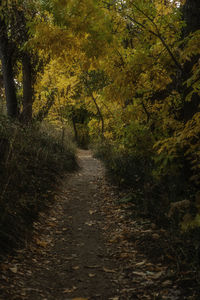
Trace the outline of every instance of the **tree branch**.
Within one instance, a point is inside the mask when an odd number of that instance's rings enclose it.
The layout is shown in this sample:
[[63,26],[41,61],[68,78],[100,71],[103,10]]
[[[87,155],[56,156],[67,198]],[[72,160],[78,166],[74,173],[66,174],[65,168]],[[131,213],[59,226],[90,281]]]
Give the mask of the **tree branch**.
[[181,65],[175,57],[171,50],[167,44],[164,39],[159,32],[157,33],[153,31],[152,30],[147,28],[141,23],[130,16],[128,15],[126,15],[126,19],[127,18],[134,23],[135,23],[141,27],[145,30],[146,30],[150,33],[155,36],[161,41],[163,45],[166,49],[171,57],[175,64],[182,73],[184,72],[184,71]]

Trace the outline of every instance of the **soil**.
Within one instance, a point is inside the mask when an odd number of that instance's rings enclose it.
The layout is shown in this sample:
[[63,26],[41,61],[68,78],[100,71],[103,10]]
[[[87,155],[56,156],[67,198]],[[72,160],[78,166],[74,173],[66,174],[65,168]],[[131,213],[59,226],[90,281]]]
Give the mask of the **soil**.
[[183,291],[179,286],[177,278],[170,263],[170,256],[167,266],[163,249],[168,249],[167,241],[160,238],[166,234],[158,228],[149,221],[133,217],[134,205],[128,204],[118,204],[122,196],[117,188],[106,182],[103,165],[91,155],[90,151],[80,150],[78,154],[80,170],[72,174],[67,174],[60,184],[55,200],[48,214],[41,213],[39,221],[34,223],[34,234],[31,242],[23,249],[17,251],[17,255],[8,257],[1,265],[0,284],[0,300],[21,300],[25,299],[32,300],[56,300],[85,299],[92,300],[99,299],[106,300],[151,299],[168,299],[172,300],[183,299],[194,299],[189,296],[189,291]]

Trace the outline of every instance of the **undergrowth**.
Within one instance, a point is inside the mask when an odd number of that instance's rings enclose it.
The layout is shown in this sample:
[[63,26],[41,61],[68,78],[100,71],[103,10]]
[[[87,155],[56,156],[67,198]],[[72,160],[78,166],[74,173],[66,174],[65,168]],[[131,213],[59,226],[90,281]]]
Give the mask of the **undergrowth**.
[[[168,168],[166,172],[160,167],[153,155],[142,156],[140,151],[121,151],[116,146],[104,141],[103,143],[98,143],[92,146],[94,156],[100,159],[104,162],[106,169],[108,178],[116,185],[125,192],[126,196],[122,199],[122,203],[127,202],[131,202],[134,206],[133,214],[145,218],[149,219],[159,227],[164,229],[168,234],[169,241],[172,255],[177,267],[177,272],[184,272],[189,269],[194,276],[194,280],[200,281],[199,266],[200,268],[200,227],[198,221],[199,212],[200,194],[197,187],[189,181],[189,169],[185,169],[184,164],[180,164],[180,168]],[[178,165],[177,159],[175,164]]]
[[0,239],[1,243],[0,250],[1,254],[7,253],[13,249],[22,246],[24,242],[30,235],[33,223],[37,219],[39,212],[46,209],[49,203],[53,200],[56,188],[57,179],[65,172],[74,170],[77,166],[75,155],[75,148],[69,135],[65,133],[65,139],[63,139],[63,134],[48,124],[29,126],[23,126],[20,124],[11,122],[5,117],[1,116],[0,119]]

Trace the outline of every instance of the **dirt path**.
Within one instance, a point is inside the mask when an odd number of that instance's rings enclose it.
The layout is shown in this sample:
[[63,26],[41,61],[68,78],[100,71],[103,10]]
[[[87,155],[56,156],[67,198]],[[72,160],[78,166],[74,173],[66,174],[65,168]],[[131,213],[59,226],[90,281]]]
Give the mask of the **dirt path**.
[[78,172],[66,176],[58,189],[56,200],[52,206],[48,215],[41,214],[39,222],[34,225],[34,237],[32,243],[22,250],[18,251],[17,257],[10,257],[1,265],[0,284],[0,300],[69,300],[73,299],[104,300],[165,299],[172,300],[195,299],[188,296],[190,292],[180,290],[178,280],[173,270],[170,257],[166,259],[170,246],[162,229],[157,229],[155,224],[134,215],[134,204],[119,203],[120,197],[119,191],[105,181],[104,170],[100,162],[92,157],[90,152],[81,150],[78,154],[81,168]]
[[[35,243],[37,246],[32,245],[31,252],[24,251],[15,259],[10,263],[5,264],[5,269],[9,269],[10,273],[10,287],[5,295],[6,285],[1,299],[31,299],[35,300],[40,299],[68,299],[79,297],[90,299],[118,299],[118,288],[116,284],[113,280],[113,274],[115,266],[115,261],[110,259],[103,241],[101,220],[102,216],[99,210],[101,203],[101,192],[99,183],[102,179],[103,173],[103,169],[99,161],[91,157],[90,151],[82,151],[79,151],[79,163],[81,167],[80,171],[67,176],[66,182],[62,187],[58,197],[56,206],[52,209],[51,214],[46,221],[43,216],[43,226],[40,224],[35,224],[36,230]],[[7,281],[9,280],[4,276]]]

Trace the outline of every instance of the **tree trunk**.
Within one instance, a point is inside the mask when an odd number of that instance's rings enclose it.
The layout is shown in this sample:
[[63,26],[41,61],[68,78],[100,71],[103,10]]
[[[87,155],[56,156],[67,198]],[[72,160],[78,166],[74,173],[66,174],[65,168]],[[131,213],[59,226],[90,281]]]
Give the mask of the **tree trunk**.
[[[183,5],[182,10],[183,18],[186,23],[186,27],[184,27],[183,32],[183,38],[196,31],[200,29],[200,1],[198,0],[186,0],[185,4]],[[187,102],[185,100],[183,111],[183,118],[185,122],[186,122],[193,117],[193,116],[199,109],[200,98],[198,94],[194,93],[192,97],[191,101]],[[183,67],[183,75],[182,82],[184,82],[188,79],[189,79],[192,74],[192,69],[195,64],[199,61],[200,56],[199,54],[192,57],[191,57],[190,61],[185,62],[185,63]],[[185,99],[188,93],[192,91],[192,87],[187,88],[186,84],[185,86],[184,84],[183,95],[183,99]]]
[[91,96],[93,101],[95,105],[99,116],[101,121],[101,137],[104,138],[104,119],[100,109],[95,98],[91,92]]
[[30,122],[32,119],[32,112],[33,96],[32,77],[32,68],[29,54],[24,52],[22,60],[23,74],[23,109],[21,117],[22,117],[22,121],[26,123]]
[[2,64],[2,71],[4,84],[6,99],[7,112],[8,116],[13,117],[11,118],[16,118],[18,114],[18,109],[16,93],[13,71],[11,49],[8,40],[4,22],[0,19],[0,57]]
[[200,1],[198,0],[186,0],[186,1],[182,8],[183,16],[184,21],[186,22],[186,26],[183,31],[184,36],[187,36],[188,34],[197,30],[200,29]]
[[76,120],[74,116],[72,116],[72,121],[74,132],[74,137],[76,142],[78,143],[78,133],[76,125]]

